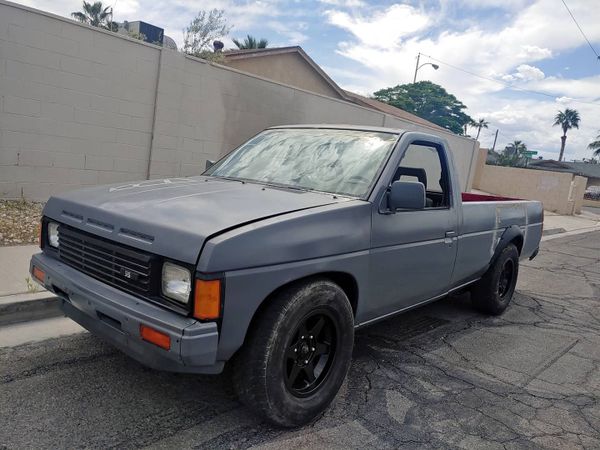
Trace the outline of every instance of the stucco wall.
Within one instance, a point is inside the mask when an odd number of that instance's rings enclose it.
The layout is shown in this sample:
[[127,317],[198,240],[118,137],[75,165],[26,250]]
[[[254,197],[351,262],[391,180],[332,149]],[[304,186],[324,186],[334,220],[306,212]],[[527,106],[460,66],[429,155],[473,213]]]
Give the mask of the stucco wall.
[[574,176],[572,184],[571,194],[570,199],[573,203],[573,213],[577,214],[581,213],[581,209],[583,205],[584,196],[587,182],[587,178],[579,176]]
[[478,152],[477,160],[474,166],[473,175],[473,187],[478,187],[481,182],[481,177],[485,168],[488,153],[488,149],[480,148]]
[[587,179],[583,177],[575,176],[569,173],[565,173],[489,165],[485,165],[478,182],[474,187],[486,192],[499,195],[517,198],[542,201],[545,210],[569,215],[580,213]]
[[275,55],[264,55],[260,57],[261,61],[257,58],[233,59],[229,60],[224,64],[230,67],[289,85],[299,87],[305,90],[336,98],[340,98],[340,96],[322,77],[318,76],[309,64],[298,53],[283,53]]
[[186,176],[202,172],[207,159],[217,159],[262,129],[274,125],[304,123],[342,123],[397,127],[434,133],[448,139],[458,169],[463,190],[470,190],[477,147],[474,140],[427,128],[343,101],[288,86],[111,33],[89,27],[70,20],[0,0],[0,197],[44,200],[54,193],[81,186],[167,176]]

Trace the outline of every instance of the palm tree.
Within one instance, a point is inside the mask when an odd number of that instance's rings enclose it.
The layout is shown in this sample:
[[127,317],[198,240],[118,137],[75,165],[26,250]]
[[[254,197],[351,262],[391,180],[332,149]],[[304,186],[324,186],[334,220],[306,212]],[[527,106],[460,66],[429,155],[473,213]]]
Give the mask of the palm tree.
[[561,126],[563,132],[563,136],[561,136],[561,148],[558,161],[562,161],[567,137],[567,131],[572,128],[579,128],[580,117],[578,111],[573,109],[566,108],[564,111],[559,111],[555,117],[554,121],[553,126]]
[[234,44],[240,49],[249,49],[266,48],[268,45],[268,40],[263,38],[258,40],[254,37],[250,35],[246,35],[248,36],[242,41],[236,40],[238,39],[233,39]]
[[596,138],[596,140],[592,142],[588,145],[588,149],[593,150],[593,156],[598,157],[600,157],[600,133]]
[[488,129],[489,122],[482,118],[481,118],[474,122],[472,126],[478,129],[477,135],[476,136],[476,140],[478,140],[480,133],[481,129],[484,128]]
[[104,5],[99,1],[93,3],[89,3],[84,0],[82,11],[78,12],[74,12],[70,15],[75,19],[83,23],[93,26],[109,30],[115,31],[115,24],[113,24],[112,19],[113,12],[111,6],[104,7]]
[[501,165],[512,166],[517,166],[522,164],[523,156],[523,152],[527,151],[527,147],[525,143],[519,140],[516,140],[511,143],[507,145],[503,151],[500,156],[499,161]]

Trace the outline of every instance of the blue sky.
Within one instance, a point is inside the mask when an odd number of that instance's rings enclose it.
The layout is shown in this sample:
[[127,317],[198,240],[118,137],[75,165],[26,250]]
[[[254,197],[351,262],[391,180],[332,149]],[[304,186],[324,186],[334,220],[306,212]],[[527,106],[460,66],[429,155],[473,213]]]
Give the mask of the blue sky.
[[[181,43],[183,29],[199,9],[224,8],[232,32],[224,40],[229,47],[233,37],[242,38],[248,33],[268,39],[271,46],[300,45],[343,88],[367,95],[380,88],[411,82],[417,53],[421,52],[444,62],[436,72],[428,65],[419,71],[419,80],[428,79],[443,86],[467,105],[470,116],[489,120],[490,128],[482,132],[480,139],[482,146],[491,146],[495,130],[500,129],[497,149],[518,138],[545,157],[557,157],[560,144],[560,129],[551,126],[557,110],[567,107],[578,109],[582,119],[580,129],[568,132],[566,159],[578,159],[591,156],[586,147],[600,131],[600,63],[569,16],[561,0],[425,0],[421,1],[313,0],[166,0],[109,0],[105,4],[114,6],[115,20],[144,20],[164,28],[166,33]],[[596,0],[565,0],[595,48],[600,53],[600,10]],[[24,4],[65,16],[80,8],[80,0],[25,0]],[[465,69],[492,80],[481,79],[455,69],[445,63]],[[544,92],[546,96],[527,93],[523,89]],[[425,56],[420,62],[430,61]],[[513,89],[500,83],[508,83]]]

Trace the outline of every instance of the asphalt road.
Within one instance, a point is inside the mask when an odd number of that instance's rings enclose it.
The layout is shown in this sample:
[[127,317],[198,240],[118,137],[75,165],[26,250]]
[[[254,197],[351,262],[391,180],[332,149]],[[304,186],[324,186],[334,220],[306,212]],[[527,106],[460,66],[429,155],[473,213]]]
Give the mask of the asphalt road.
[[523,264],[517,293],[510,308],[499,318],[488,318],[471,310],[468,296],[447,299],[371,327],[357,334],[353,366],[336,402],[315,424],[293,431],[280,430],[260,422],[236,401],[227,376],[205,377],[160,373],[143,367],[86,333],[0,350],[0,448],[148,447],[159,448],[341,448],[433,447],[440,448],[600,448],[600,232],[596,232],[546,241],[537,259]]

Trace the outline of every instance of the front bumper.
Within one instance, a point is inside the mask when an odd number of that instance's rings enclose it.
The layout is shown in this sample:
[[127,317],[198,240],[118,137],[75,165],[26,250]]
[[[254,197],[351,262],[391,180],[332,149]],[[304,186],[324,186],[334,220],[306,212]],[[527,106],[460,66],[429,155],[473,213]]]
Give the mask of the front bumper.
[[[40,253],[33,256],[30,265],[30,272],[36,267],[46,272],[44,287],[58,296],[61,302],[61,308],[67,316],[94,334],[100,336],[134,359],[147,366],[160,370],[194,373],[218,373],[222,371],[224,362],[216,360],[219,337],[216,323],[203,323],[188,317],[184,317],[107,285],[76,270],[52,257]],[[171,346],[168,351],[142,340],[139,332],[142,323],[170,336]]]

